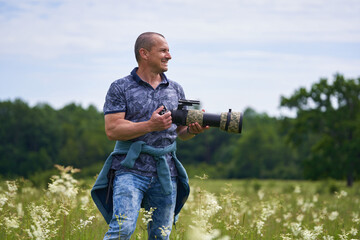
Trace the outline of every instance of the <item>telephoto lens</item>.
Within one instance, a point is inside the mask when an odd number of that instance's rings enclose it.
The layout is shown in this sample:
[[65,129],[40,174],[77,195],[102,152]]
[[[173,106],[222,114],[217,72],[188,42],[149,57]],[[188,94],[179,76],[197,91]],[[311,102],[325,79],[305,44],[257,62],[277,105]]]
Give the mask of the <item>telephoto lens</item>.
[[176,109],[178,110],[171,110],[172,118],[173,122],[177,125],[189,125],[192,123],[198,122],[202,126],[217,127],[224,131],[231,133],[241,133],[242,127],[243,116],[241,112],[232,112],[230,108],[228,112],[226,112],[219,114],[206,113],[200,110],[183,110]]

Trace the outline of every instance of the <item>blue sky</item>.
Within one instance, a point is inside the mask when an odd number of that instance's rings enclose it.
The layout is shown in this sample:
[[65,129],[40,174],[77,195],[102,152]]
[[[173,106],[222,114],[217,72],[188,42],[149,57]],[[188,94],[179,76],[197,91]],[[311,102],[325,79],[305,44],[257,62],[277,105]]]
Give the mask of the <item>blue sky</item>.
[[167,39],[173,59],[169,63],[168,77],[180,83],[184,88],[187,98],[200,100],[204,109],[208,112],[220,113],[231,108],[235,111],[242,111],[249,106],[260,112],[265,112],[272,116],[278,116],[290,113],[284,109],[279,109],[280,96],[289,96],[300,87],[309,87],[321,78],[332,80],[335,73],[344,74],[346,78],[360,78],[360,0],[305,0],[301,1],[271,0],[224,0],[220,1],[204,0],[133,0],[75,1],[30,0],[0,1],[0,101],[20,98],[32,105],[45,102],[57,109],[73,101],[86,107],[91,103],[101,110],[107,90],[112,81],[129,74],[136,65],[133,50],[134,41],[141,32],[154,31],[162,33]]

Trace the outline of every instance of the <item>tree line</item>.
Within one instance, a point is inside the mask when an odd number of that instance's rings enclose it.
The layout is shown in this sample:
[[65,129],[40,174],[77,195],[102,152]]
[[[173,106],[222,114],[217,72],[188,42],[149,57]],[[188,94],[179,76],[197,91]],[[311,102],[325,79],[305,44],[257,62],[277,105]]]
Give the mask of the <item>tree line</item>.
[[[204,171],[214,178],[262,178],[285,179],[309,179],[314,180],[328,178],[347,180],[348,186],[360,176],[360,79],[345,79],[342,75],[336,74],[332,83],[325,79],[313,84],[310,90],[301,87],[290,97],[281,97],[280,107],[295,109],[296,117],[272,117],[249,108],[244,110],[244,122],[242,134],[229,134],[218,129],[213,128],[189,141],[178,140],[177,156],[191,173]],[[86,108],[73,103],[57,110],[46,104],[39,104],[32,107],[20,99],[0,102],[0,175],[7,178],[22,176],[33,179],[53,169],[54,164],[70,165],[83,170],[83,176],[95,175],[101,168],[102,164],[113,149],[114,143],[106,138],[104,131],[104,115],[92,105]]]

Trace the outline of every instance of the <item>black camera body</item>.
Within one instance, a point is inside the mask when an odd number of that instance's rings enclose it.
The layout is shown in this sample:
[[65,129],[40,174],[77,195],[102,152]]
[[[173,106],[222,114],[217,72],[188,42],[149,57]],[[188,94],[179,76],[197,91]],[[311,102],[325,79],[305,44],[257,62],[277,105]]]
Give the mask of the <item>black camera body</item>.
[[[202,126],[217,127],[224,131],[231,133],[241,133],[242,127],[243,116],[241,112],[234,112],[230,109],[226,112],[220,114],[216,114],[206,113],[200,110],[188,110],[184,107],[191,106],[195,104],[199,105],[201,101],[193,100],[180,99],[178,104],[178,108],[175,110],[170,110],[172,118],[173,123],[179,126],[187,126],[191,124],[197,122]],[[164,109],[160,113],[160,115],[164,114],[167,110],[164,105]]]

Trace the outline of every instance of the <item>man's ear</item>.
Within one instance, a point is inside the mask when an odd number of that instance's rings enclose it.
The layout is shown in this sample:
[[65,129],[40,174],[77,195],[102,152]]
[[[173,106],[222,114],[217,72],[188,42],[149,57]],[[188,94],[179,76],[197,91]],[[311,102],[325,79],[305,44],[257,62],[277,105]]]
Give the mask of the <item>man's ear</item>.
[[148,57],[148,51],[146,49],[142,48],[139,50],[139,51],[141,58],[146,60]]

